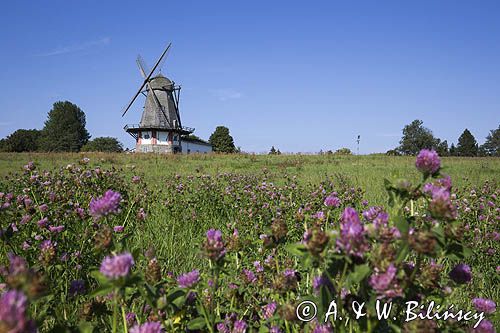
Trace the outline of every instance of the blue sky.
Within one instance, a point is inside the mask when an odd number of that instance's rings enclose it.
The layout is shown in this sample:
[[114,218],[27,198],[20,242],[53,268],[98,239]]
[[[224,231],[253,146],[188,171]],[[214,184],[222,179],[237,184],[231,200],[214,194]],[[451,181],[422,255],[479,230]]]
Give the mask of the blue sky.
[[87,128],[93,137],[115,136],[127,147],[133,147],[133,139],[122,130],[125,123],[139,123],[143,102],[140,98],[123,119],[120,112],[142,82],[135,61],[138,53],[151,67],[168,42],[174,43],[161,72],[183,86],[180,106],[183,125],[195,127],[197,135],[207,139],[218,124],[229,127],[237,145],[245,151],[264,152],[272,145],[286,152],[313,152],[344,147],[356,150],[356,135],[361,134],[360,153],[384,152],[398,144],[403,126],[418,118],[439,137],[455,143],[464,129],[468,128],[480,143],[500,122],[500,3],[496,1],[257,1],[147,1],[10,1],[2,3],[0,38],[0,138],[19,128],[42,128],[53,102],[68,99],[86,112]]

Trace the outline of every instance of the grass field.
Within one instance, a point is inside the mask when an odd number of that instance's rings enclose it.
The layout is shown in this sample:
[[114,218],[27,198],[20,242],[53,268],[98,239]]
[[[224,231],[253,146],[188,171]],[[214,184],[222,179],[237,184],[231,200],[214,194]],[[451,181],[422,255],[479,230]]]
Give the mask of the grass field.
[[[359,186],[366,191],[367,199],[376,204],[386,204],[383,179],[407,178],[414,181],[421,177],[414,167],[414,157],[375,155],[365,156],[301,155],[171,155],[81,153],[70,154],[18,153],[0,153],[0,177],[3,178],[11,173],[20,172],[23,165],[29,161],[33,161],[42,169],[50,170],[63,167],[70,163],[75,163],[84,157],[89,157],[92,164],[106,168],[113,167],[121,169],[124,175],[129,176],[140,173],[151,188],[160,188],[165,179],[173,175],[217,174],[227,172],[249,174],[260,174],[265,168],[269,171],[274,181],[279,181],[284,174],[297,177],[300,183],[318,183],[329,176],[340,175],[347,178],[353,186]],[[486,180],[500,179],[500,158],[471,158],[443,157],[444,172],[452,177],[455,186],[459,188],[468,185],[479,185]]]
[[[447,272],[464,256],[458,238],[473,250],[467,261],[473,268],[474,278],[471,283],[453,292],[448,301],[462,307],[470,307],[470,298],[480,296],[498,301],[500,295],[498,265],[498,240],[494,233],[498,225],[498,182],[500,174],[500,158],[442,158],[442,173],[451,176],[460,218],[446,230],[430,225],[424,217],[428,208],[425,198],[405,202],[407,213],[389,205],[384,179],[397,183],[402,178],[418,184],[423,176],[415,169],[415,157],[307,155],[177,155],[173,156],[130,154],[40,154],[20,154],[0,153],[0,192],[25,193],[39,205],[50,200],[49,219],[67,226],[58,242],[61,247],[88,249],[87,263],[89,272],[107,252],[96,252],[91,248],[107,240],[104,224],[124,226],[126,236],[115,235],[124,245],[114,243],[115,249],[125,248],[135,254],[137,268],[149,274],[150,266],[142,253],[153,248],[163,275],[177,276],[197,268],[205,274],[213,273],[215,263],[202,256],[206,230],[213,228],[222,231],[232,254],[225,266],[225,286],[240,278],[241,268],[251,269],[253,260],[263,261],[269,253],[276,257],[276,267],[271,267],[267,277],[259,275],[260,291],[239,289],[243,296],[241,307],[235,307],[234,300],[225,304],[223,291],[217,291],[221,306],[203,321],[206,328],[223,319],[224,311],[234,311],[250,323],[248,312],[258,311],[254,304],[270,297],[281,304],[310,291],[312,275],[324,267],[304,265],[288,254],[289,247],[302,239],[305,230],[332,229],[335,238],[343,210],[326,207],[322,200],[334,191],[342,201],[342,207],[354,207],[360,212],[371,206],[384,206],[390,217],[389,225],[397,225],[397,216],[403,216],[423,230],[411,247],[413,252],[406,253],[406,260],[422,266],[421,277],[413,282],[421,293],[433,299],[444,297]],[[76,206],[88,209],[90,199],[102,194],[108,188],[123,192],[122,210],[114,216],[110,215],[94,234],[69,213]],[[367,256],[371,262],[370,267],[386,267],[397,246],[403,252],[412,236],[405,240],[397,240],[390,246],[376,237],[372,239],[372,250]],[[298,290],[293,288],[278,296],[268,284],[276,285],[280,273],[290,265],[304,274]],[[88,287],[95,287],[96,282],[85,273],[75,273],[68,268],[64,276],[65,282],[77,277],[85,280]],[[183,331],[189,320],[197,320],[192,309],[187,313],[182,312],[186,320],[174,325],[171,317],[162,323]],[[301,331],[302,324],[292,324],[281,315],[274,321],[288,332]],[[339,286],[349,274],[360,274],[350,259],[344,265],[344,274],[339,274]],[[78,303],[66,308],[53,304],[54,312],[77,311]],[[19,212],[5,213],[5,219],[19,220],[23,213],[22,206]],[[440,267],[442,286],[432,284],[436,267]],[[428,243],[430,234],[439,241],[439,254],[432,258],[437,243]],[[111,329],[107,320],[93,321],[93,326]],[[34,161],[37,171],[22,170],[28,161]],[[24,233],[30,237],[37,233],[35,225]],[[55,323],[45,317],[43,324],[46,329]],[[129,310],[137,311],[137,301],[130,301]],[[34,261],[41,260],[37,250],[31,254]],[[317,217],[314,213],[322,209],[327,217]],[[334,253],[325,251],[321,260]],[[133,176],[139,176],[141,180],[133,183]],[[230,235],[237,228],[240,235]],[[408,230],[402,225],[398,225],[399,230]],[[56,274],[51,268],[46,274]],[[499,318],[489,318],[497,324]],[[142,210],[147,218],[139,217]],[[4,247],[3,256],[10,248]],[[433,244],[431,250],[424,247]],[[78,323],[76,314],[72,320]]]

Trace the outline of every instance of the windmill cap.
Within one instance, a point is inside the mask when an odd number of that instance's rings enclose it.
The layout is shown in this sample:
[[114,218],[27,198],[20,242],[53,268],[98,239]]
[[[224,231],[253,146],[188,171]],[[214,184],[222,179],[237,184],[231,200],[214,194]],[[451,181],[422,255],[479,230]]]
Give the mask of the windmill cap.
[[161,74],[159,74],[150,79],[150,83],[153,89],[171,89],[173,85],[172,81]]

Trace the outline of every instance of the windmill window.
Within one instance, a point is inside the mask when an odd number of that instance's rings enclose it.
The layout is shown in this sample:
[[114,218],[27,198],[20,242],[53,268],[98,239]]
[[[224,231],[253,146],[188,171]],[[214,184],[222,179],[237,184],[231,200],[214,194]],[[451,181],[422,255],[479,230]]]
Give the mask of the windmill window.
[[145,134],[144,135],[144,139],[149,139],[150,137],[151,136],[147,133]]
[[174,135],[173,140],[175,142],[177,142],[178,138],[178,136],[176,135]]

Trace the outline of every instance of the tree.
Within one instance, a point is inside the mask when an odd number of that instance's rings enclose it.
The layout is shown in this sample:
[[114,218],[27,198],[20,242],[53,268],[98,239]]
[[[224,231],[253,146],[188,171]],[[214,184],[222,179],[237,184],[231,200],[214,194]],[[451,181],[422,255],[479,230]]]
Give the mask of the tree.
[[272,146],[270,150],[269,155],[276,155],[277,153],[277,152],[274,146]]
[[14,132],[2,140],[2,144],[0,150],[10,152],[27,152],[36,151],[39,147],[40,131],[35,129],[28,130],[24,129],[19,129]]
[[456,149],[458,157],[459,156],[477,156],[478,152],[478,146],[476,140],[469,130],[465,129],[463,133],[461,135],[458,140],[458,143]]
[[47,151],[79,151],[88,141],[90,136],[85,127],[86,123],[85,113],[76,105],[68,101],[54,103],[52,110],[49,113],[42,132],[40,145],[42,150]]
[[449,156],[449,152],[447,140],[441,141],[440,139],[436,139],[436,152],[441,156]]
[[352,155],[352,151],[348,148],[341,148],[337,150],[336,150],[334,154],[337,155]]
[[229,132],[228,128],[224,126],[217,126],[215,130],[211,135],[209,139],[209,142],[212,146],[213,151],[216,152],[230,153],[234,153],[236,150],[233,139]]
[[499,126],[496,130],[491,130],[487,137],[486,138],[486,142],[481,146],[481,150],[485,152],[486,155],[491,156],[495,156],[499,157],[500,155],[500,124]]
[[82,148],[82,151],[105,152],[122,152],[123,148],[122,144],[115,138],[111,137],[99,137],[87,142]]
[[399,156],[402,154],[396,149],[390,149],[392,150],[388,150],[386,153],[387,156]]
[[449,150],[449,156],[456,156],[456,154],[457,154],[455,145],[452,143]]
[[415,155],[419,153],[423,148],[429,149],[437,147],[438,141],[434,137],[431,130],[423,126],[423,122],[420,120],[414,120],[411,124],[407,125],[403,128],[403,135],[400,141],[400,145],[398,149],[402,154],[407,155]]

